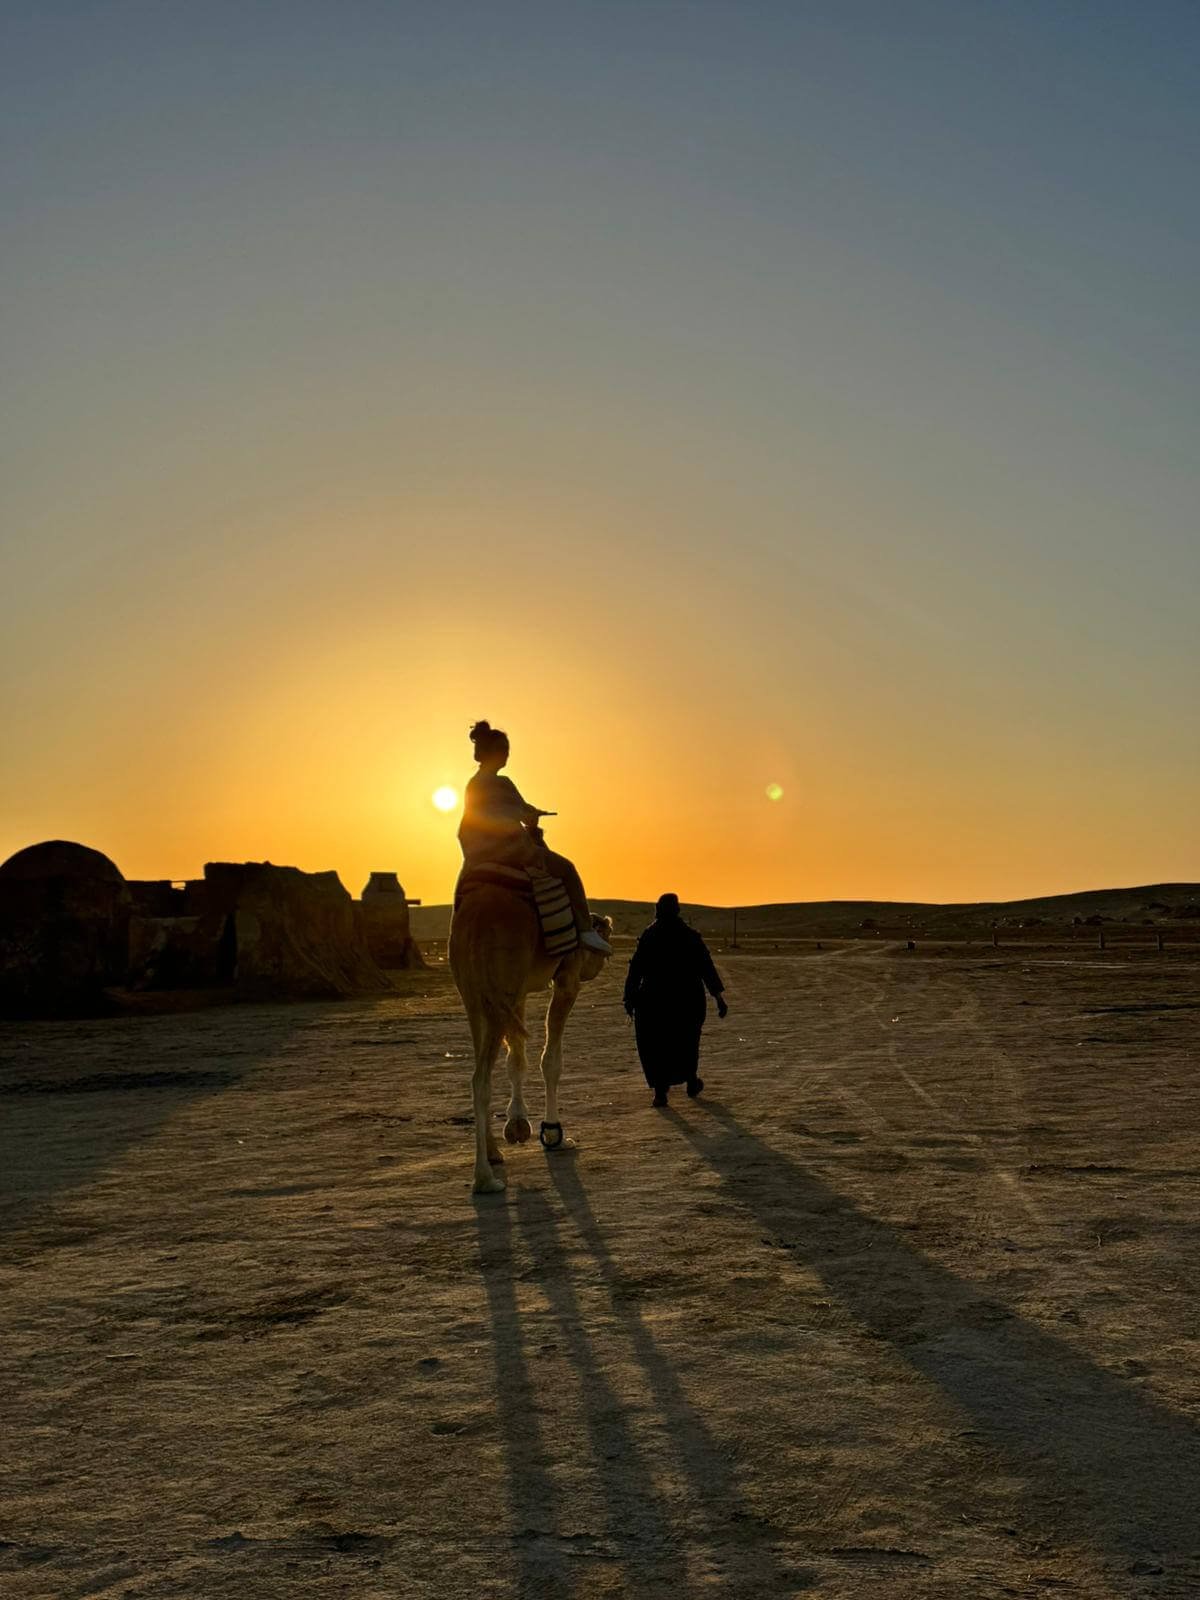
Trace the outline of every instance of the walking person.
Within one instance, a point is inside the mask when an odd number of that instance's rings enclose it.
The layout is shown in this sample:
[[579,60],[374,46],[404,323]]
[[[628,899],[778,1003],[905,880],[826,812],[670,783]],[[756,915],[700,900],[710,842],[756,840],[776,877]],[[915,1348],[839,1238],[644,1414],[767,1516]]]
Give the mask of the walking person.
[[643,931],[631,959],[624,991],[624,1008],[634,1021],[638,1053],[655,1108],[667,1106],[669,1087],[683,1083],[692,1099],[705,1087],[698,1073],[700,1041],[707,1010],[706,991],[715,998],[719,1018],[723,1019],[729,1010],[723,995],[724,986],[702,937],[682,920],[678,896],[666,893],[657,900],[655,921]]

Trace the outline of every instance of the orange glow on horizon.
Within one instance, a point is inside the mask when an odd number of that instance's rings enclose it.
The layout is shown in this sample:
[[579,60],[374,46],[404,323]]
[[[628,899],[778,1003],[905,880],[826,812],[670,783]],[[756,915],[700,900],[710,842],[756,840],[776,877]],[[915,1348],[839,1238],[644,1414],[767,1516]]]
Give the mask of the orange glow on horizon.
[[[831,898],[985,900],[1200,878],[1196,491],[1192,173],[1194,6],[1097,29],[1083,7],[943,6],[945,28],[880,3],[868,7],[690,6],[683,54],[671,6],[478,7],[363,6],[289,6],[285,49],[273,7],[229,7],[238,38],[203,5],[115,7],[22,6],[7,43],[5,198],[22,225],[5,262],[4,530],[0,566],[0,856],[58,837],[102,849],[129,878],[194,878],[208,860],[264,860],[336,872],[354,894],[380,869],[428,904],[449,899],[460,863],[456,829],[477,718],[510,732],[512,777],[593,896],[736,904]],[[1072,93],[1053,92],[1067,50]]]
[[[114,595],[104,626],[138,647],[110,653],[101,672],[80,679],[72,656],[54,657],[25,686],[20,785],[10,784],[0,825],[0,858],[43,838],[68,837],[106,852],[129,878],[196,877],[207,860],[266,860],[337,872],[356,895],[372,870],[396,870],[409,892],[432,904],[449,900],[460,860],[456,831],[463,785],[475,769],[466,730],[482,715],[511,734],[510,775],[530,803],[548,811],[547,842],[575,860],[593,897],[652,899],[668,888],[688,901],[727,905],[834,898],[949,900],[1000,899],[1110,885],[1188,879],[1192,823],[1185,791],[1170,781],[1171,748],[1147,722],[1141,749],[1102,742],[1106,724],[1082,701],[1072,730],[1080,755],[1068,760],[1060,728],[1039,717],[1040,682],[1003,723],[986,718],[993,680],[965,658],[949,678],[913,645],[901,686],[867,634],[851,653],[823,620],[818,598],[798,621],[769,592],[731,596],[716,575],[691,575],[695,624],[662,625],[675,580],[672,550],[639,552],[642,589],[629,589],[620,506],[574,516],[570,571],[559,572],[562,507],[515,498],[508,510],[416,503],[401,514],[395,541],[372,549],[371,568],[346,564],[325,523],[277,529],[295,585],[276,615],[257,603],[271,572],[272,529],[257,558],[244,557],[245,590],[230,594],[218,563],[187,613],[141,614],[134,600]],[[462,566],[459,551],[504,544],[505,566]],[[456,775],[454,804],[442,810],[429,789],[429,773]],[[63,629],[96,627],[90,589]],[[1085,793],[1076,778],[1087,750],[1095,755]],[[389,511],[384,506],[356,532],[360,544]],[[512,620],[538,618],[522,648]],[[403,597],[399,638],[387,597]],[[1146,828],[1145,795],[1153,793],[1155,828]]]

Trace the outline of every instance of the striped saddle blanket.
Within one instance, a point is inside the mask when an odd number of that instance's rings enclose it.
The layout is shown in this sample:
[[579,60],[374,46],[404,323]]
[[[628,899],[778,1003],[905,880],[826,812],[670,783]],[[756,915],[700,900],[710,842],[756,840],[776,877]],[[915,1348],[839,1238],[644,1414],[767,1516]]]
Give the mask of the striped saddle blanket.
[[463,868],[455,890],[455,905],[474,888],[486,885],[504,888],[532,902],[539,918],[544,946],[549,955],[560,956],[568,954],[578,947],[579,939],[569,898],[561,880],[532,868],[518,867],[495,863]]

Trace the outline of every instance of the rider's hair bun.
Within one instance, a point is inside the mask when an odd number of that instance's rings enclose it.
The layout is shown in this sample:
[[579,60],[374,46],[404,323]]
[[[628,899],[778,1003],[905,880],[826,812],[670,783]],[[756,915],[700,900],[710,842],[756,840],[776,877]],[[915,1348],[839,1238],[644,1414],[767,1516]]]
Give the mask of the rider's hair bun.
[[501,730],[493,728],[487,720],[479,720],[470,729],[470,737],[474,747],[476,760],[481,760],[494,750],[507,747],[508,743],[507,735]]

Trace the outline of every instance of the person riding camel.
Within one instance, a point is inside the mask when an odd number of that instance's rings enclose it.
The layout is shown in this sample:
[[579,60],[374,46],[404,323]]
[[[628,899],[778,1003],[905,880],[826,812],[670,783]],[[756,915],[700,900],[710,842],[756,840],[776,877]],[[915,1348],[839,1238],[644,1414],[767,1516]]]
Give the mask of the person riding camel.
[[495,864],[524,868],[559,880],[569,899],[580,944],[586,949],[610,956],[613,948],[594,928],[583,884],[571,860],[548,849],[541,838],[540,818],[555,813],[543,811],[527,803],[511,779],[500,775],[509,758],[510,746],[507,734],[481,719],[469,731],[479,771],[467,782],[458,836],[466,867]]

